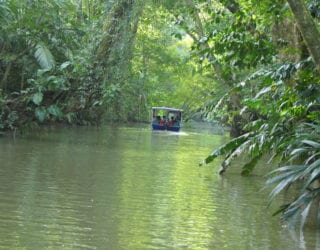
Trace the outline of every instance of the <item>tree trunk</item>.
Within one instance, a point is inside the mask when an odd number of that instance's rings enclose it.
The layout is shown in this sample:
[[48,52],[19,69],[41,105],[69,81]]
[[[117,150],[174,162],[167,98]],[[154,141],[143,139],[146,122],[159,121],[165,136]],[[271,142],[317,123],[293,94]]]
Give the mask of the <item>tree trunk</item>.
[[107,100],[109,98],[113,100],[109,104],[109,110],[114,119],[122,119],[123,114],[122,109],[124,106],[124,95],[121,93],[124,87],[131,77],[131,61],[133,57],[133,46],[139,23],[140,18],[145,2],[142,0],[119,0],[117,1],[111,2],[107,14],[102,39],[97,50],[97,65],[104,71],[101,81],[105,86],[106,89],[113,86],[115,86],[119,89],[112,94],[117,96],[106,96]]
[[300,31],[302,35],[311,56],[312,57],[318,71],[320,71],[320,33],[316,26],[315,22],[313,21],[312,17],[305,4],[305,0],[287,0],[290,7],[292,11]]
[[112,78],[112,74],[118,71],[119,74],[123,75],[128,68],[129,63],[132,57],[132,48],[133,44],[132,42],[136,34],[140,16],[143,6],[140,1],[126,0],[120,0],[113,4],[111,8],[106,21],[105,24],[103,37],[97,52],[97,58],[99,63],[103,65],[106,70],[106,75]]
[[9,63],[6,68],[5,72],[2,79],[0,83],[0,89],[5,90],[6,90],[7,86],[7,81],[9,74],[10,73],[13,62],[9,62]]

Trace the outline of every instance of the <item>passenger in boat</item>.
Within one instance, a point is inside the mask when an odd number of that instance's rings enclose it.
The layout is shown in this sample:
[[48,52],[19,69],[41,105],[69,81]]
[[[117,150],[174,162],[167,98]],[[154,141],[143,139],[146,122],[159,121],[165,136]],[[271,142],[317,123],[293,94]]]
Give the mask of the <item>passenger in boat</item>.
[[169,126],[174,126],[175,121],[173,116],[172,116],[169,122]]
[[163,118],[160,120],[159,124],[163,126],[166,125],[166,118],[164,115]]

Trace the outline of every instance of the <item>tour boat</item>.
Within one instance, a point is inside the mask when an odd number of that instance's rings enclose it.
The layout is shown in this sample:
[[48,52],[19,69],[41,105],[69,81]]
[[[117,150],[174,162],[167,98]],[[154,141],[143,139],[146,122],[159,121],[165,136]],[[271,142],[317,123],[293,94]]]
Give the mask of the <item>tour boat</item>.
[[166,107],[152,107],[152,121],[151,125],[153,130],[162,130],[173,131],[178,132],[182,126],[182,111],[183,110],[174,108]]

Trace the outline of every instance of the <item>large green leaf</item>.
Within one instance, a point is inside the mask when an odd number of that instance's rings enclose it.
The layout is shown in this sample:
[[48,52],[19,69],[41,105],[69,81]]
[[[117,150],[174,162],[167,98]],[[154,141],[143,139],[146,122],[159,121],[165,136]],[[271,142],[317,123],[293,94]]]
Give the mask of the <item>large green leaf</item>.
[[55,105],[50,105],[52,106],[49,106],[47,110],[49,114],[50,114],[58,118],[62,117],[63,114],[62,113],[59,107]]
[[66,68],[70,65],[71,65],[71,62],[69,61],[67,61],[65,62],[60,65],[60,69],[62,70]]
[[41,92],[37,92],[39,93],[35,93],[32,97],[32,100],[34,104],[39,105],[40,105],[41,101],[42,103],[43,98],[43,94]]
[[55,66],[55,61],[53,56],[49,49],[43,43],[39,43],[36,47],[35,56],[38,62],[43,69],[49,69]]
[[47,116],[47,112],[45,108],[43,107],[37,107],[35,110],[35,115],[36,117],[40,122],[44,122]]

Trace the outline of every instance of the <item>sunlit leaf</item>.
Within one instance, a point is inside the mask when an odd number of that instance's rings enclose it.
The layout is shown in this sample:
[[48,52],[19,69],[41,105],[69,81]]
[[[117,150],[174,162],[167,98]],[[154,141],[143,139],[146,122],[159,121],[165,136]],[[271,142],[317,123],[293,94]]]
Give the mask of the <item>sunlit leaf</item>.
[[317,169],[316,168],[305,182],[303,188],[303,189],[307,189],[313,182],[319,179],[320,179],[320,168]]
[[303,177],[303,171],[307,168],[303,165],[298,165],[296,166],[287,166],[279,168],[271,172],[271,174],[278,173],[276,172],[281,172],[283,173],[279,175],[267,180],[266,185],[268,186],[272,184],[279,183],[273,189],[270,194],[269,196],[271,201],[281,192],[288,188],[291,184],[300,179]]
[[70,64],[71,66],[71,62],[69,61],[67,61],[63,63],[60,65],[60,68],[61,70],[67,68]]
[[306,166],[304,165],[287,165],[289,166],[284,166],[276,169],[270,172],[268,175],[270,175],[280,172],[295,171],[300,171],[306,168]]
[[32,97],[32,100],[34,104],[39,105],[40,105],[41,101],[42,103],[43,98],[43,94],[41,92],[37,92],[39,93],[35,93]]
[[47,112],[45,108],[43,107],[37,107],[35,110],[35,114],[36,118],[40,121],[38,122],[44,122],[47,116]]
[[302,140],[302,144],[303,143],[315,148],[320,149],[320,143],[310,140]]
[[44,44],[40,43],[36,46],[35,56],[38,62],[43,69],[49,69],[55,66],[55,61],[53,56],[49,49]]
[[50,105],[47,110],[49,114],[50,114],[54,116],[59,118],[62,117],[63,114],[62,113],[59,107],[55,105]]

